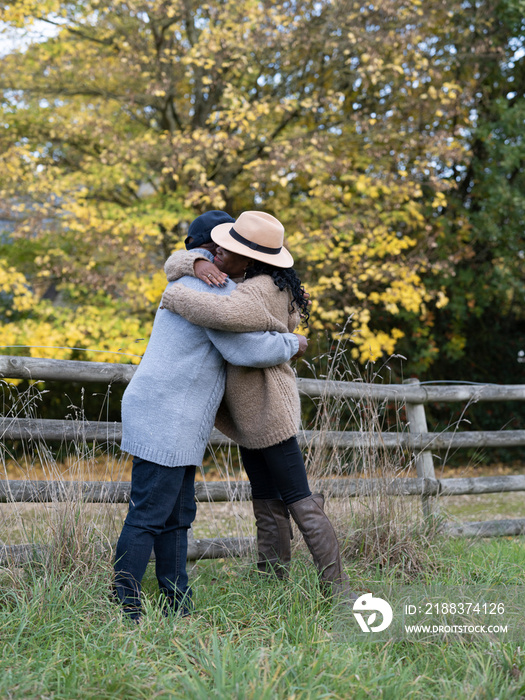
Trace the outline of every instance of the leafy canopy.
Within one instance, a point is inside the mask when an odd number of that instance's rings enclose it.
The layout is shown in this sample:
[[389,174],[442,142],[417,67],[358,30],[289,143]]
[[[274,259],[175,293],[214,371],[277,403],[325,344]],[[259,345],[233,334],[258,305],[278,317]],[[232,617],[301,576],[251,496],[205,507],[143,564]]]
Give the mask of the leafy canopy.
[[[182,242],[187,222],[206,209],[225,208],[233,214],[255,208],[273,212],[285,225],[288,243],[313,299],[311,329],[336,333],[350,319],[345,331],[353,334],[356,358],[364,362],[401,349],[416,368],[426,368],[436,361],[444,336],[449,332],[449,350],[460,337],[464,314],[456,314],[453,331],[444,315],[459,278],[463,297],[470,281],[455,275],[467,259],[477,223],[461,193],[473,156],[473,136],[492,128],[479,117],[482,54],[502,20],[493,3],[385,0],[365,5],[355,1],[299,0],[281,2],[221,0],[208,4],[187,0],[98,0],[71,2],[23,0],[2,5],[0,19],[9,26],[29,29],[37,19],[55,28],[55,35],[1,58],[0,196],[3,210],[0,321],[5,344],[52,345],[142,352],[152,320],[164,283],[161,263]],[[518,20],[515,12],[498,38],[493,62],[501,72],[503,47],[509,47]],[[503,262],[490,268],[505,290],[514,284],[516,269],[505,274]],[[517,109],[510,118],[503,99],[499,122],[518,130]],[[486,182],[494,203],[481,196],[490,215],[500,195]],[[51,351],[51,356],[76,356],[69,350]],[[489,290],[487,305],[499,294]],[[496,4],[509,8],[518,1]]]

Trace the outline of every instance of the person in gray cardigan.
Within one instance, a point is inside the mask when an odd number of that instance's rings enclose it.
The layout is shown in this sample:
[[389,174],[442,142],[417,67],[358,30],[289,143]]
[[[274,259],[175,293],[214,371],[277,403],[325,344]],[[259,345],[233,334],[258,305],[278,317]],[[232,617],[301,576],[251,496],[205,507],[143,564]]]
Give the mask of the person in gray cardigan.
[[[189,613],[191,594],[186,570],[187,532],[195,517],[194,487],[195,467],[201,464],[225,386],[225,361],[239,366],[266,367],[281,364],[304,352],[306,340],[292,333],[265,332],[237,333],[213,330],[196,325],[159,306],[146,352],[122,398],[122,450],[133,455],[132,480],[129,509],[116,549],[114,592],[129,617],[137,622],[140,618],[141,606],[140,599],[141,583],[152,549],[155,553],[156,574],[163,600],[163,609]],[[222,287],[210,287],[194,277],[184,277],[176,283],[213,294],[229,295],[237,285],[229,278]],[[202,252],[211,258],[209,251]]]

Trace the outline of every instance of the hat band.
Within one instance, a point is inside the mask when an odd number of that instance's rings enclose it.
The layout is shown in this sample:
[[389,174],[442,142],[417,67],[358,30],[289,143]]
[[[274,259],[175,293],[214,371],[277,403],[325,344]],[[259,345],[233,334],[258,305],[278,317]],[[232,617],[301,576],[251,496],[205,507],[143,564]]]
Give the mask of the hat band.
[[239,233],[232,227],[229,232],[233,239],[239,242],[253,250],[267,254],[272,255],[276,255],[280,253],[282,249],[282,246],[278,248],[273,248],[261,245],[251,241],[247,239]]

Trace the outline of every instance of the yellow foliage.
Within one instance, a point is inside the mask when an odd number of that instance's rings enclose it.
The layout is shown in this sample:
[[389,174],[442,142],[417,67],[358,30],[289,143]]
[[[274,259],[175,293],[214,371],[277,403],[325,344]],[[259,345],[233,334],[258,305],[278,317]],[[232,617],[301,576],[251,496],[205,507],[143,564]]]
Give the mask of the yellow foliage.
[[374,332],[365,324],[360,327],[357,332],[351,336],[356,347],[352,349],[352,356],[363,364],[369,361],[375,362],[383,356],[389,356],[393,354],[395,350],[397,340],[403,337],[404,333],[399,329],[394,328],[389,334],[382,331]]
[[13,267],[8,267],[5,261],[0,259],[0,291],[11,296],[11,308],[6,308],[5,312],[6,316],[11,316],[15,310],[17,312],[22,312],[30,310],[34,302],[33,294],[30,290],[25,276],[19,272]]
[[151,329],[151,323],[141,327],[140,322],[135,318],[124,319],[117,317],[111,309],[90,306],[80,307],[74,311],[68,310],[56,311],[46,304],[41,316],[35,319],[25,319],[17,323],[7,323],[0,326],[0,334],[5,346],[26,346],[24,353],[32,356],[59,359],[70,359],[74,357],[80,359],[107,362],[125,362],[138,363],[145,349]]
[[[22,344],[91,347],[102,352],[82,357],[108,358],[147,334],[164,285],[163,259],[182,242],[186,224],[205,209],[265,209],[285,222],[288,244],[313,301],[311,328],[337,334],[350,315],[359,360],[393,352],[402,330],[378,331],[374,328],[396,326],[411,313],[417,326],[431,301],[439,310],[449,301],[443,289],[431,296],[425,283],[432,270],[427,243],[440,233],[438,209],[447,205],[441,164],[456,161],[462,147],[459,139],[446,139],[440,130],[415,128],[417,123],[431,124],[435,116],[456,117],[461,87],[452,68],[436,69],[428,57],[428,37],[443,36],[449,5],[431,4],[425,17],[421,0],[385,10],[389,21],[375,33],[368,30],[378,8],[360,3],[262,3],[253,1],[195,4],[189,14],[178,0],[153,0],[147,3],[90,0],[73,6],[53,0],[26,0],[2,4],[2,21],[25,27],[49,12],[65,18],[57,39],[32,43],[27,52],[2,60],[7,83],[16,85],[22,99],[4,107],[0,175],[0,200],[10,203],[15,229],[11,242],[25,244],[23,274],[8,263],[0,267],[0,290],[13,297],[2,318],[16,312],[24,317],[16,324],[4,323],[4,337]],[[51,356],[72,357],[73,350],[49,351]],[[89,41],[77,29],[90,26]],[[457,122],[468,129],[468,114]],[[54,303],[37,301],[47,295]]]
[[127,287],[131,296],[135,298],[145,298],[151,305],[158,305],[160,301],[163,292],[166,286],[166,277],[163,271],[158,271],[150,279],[140,278],[139,279],[135,278],[127,282]]
[[442,308],[447,305],[447,304],[449,300],[447,296],[443,290],[439,290],[437,296],[436,302],[435,304],[438,309]]

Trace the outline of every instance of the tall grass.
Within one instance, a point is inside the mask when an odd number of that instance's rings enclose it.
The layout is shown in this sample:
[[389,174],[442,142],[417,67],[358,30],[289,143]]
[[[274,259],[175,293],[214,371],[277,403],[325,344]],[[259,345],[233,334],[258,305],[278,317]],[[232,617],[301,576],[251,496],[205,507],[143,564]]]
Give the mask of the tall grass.
[[[34,546],[33,557],[50,568],[68,569],[74,561],[81,567],[90,568],[88,563],[97,561],[121,529],[123,508],[111,503],[96,504],[86,503],[79,488],[81,481],[101,480],[101,465],[103,465],[102,480],[119,481],[127,464],[127,457],[120,454],[115,446],[96,444],[84,440],[80,427],[75,440],[52,445],[37,436],[19,440],[13,444],[3,440],[0,445],[0,478],[7,480],[38,480],[51,481],[57,483],[56,498],[49,502],[15,503],[0,504],[0,543],[9,544],[25,543]],[[20,391],[13,385],[2,381],[4,400],[4,416],[19,418],[40,418],[39,406],[45,392],[38,383],[31,384],[27,390]],[[80,426],[84,417],[83,406],[70,406],[70,418]]]
[[[31,562],[22,565],[13,561],[0,569],[0,698],[264,698],[410,698],[507,699],[525,697],[525,661],[522,646],[479,639],[417,642],[393,641],[376,646],[343,639],[334,634],[337,611],[321,596],[315,570],[297,536],[290,580],[285,582],[255,577],[244,560],[201,561],[192,566],[190,576],[195,593],[196,615],[183,619],[162,618],[153,570],[148,570],[144,583],[145,614],[140,628],[130,624],[110,600],[113,548],[126,508],[115,504],[88,505],[73,491],[68,499],[47,504],[0,504],[0,541],[24,541],[35,546]],[[474,580],[490,585],[516,585],[521,579],[525,561],[524,545],[518,541],[468,542],[442,541],[435,531],[422,529],[420,500],[388,496],[385,484],[401,475],[413,475],[411,455],[399,450],[375,450],[370,444],[355,450],[329,449],[322,440],[305,455],[313,488],[326,476],[378,478],[380,487],[362,499],[328,499],[327,507],[342,540],[350,579],[372,589],[375,584],[430,580],[453,584]],[[1,466],[5,478],[34,478],[34,473],[60,481],[100,478],[100,463],[107,463],[105,478],[119,478],[127,466],[116,450],[81,442],[62,446],[70,455],[65,465],[43,441],[21,442],[16,453],[5,445]],[[388,417],[395,415],[390,429],[402,429],[401,406],[390,409],[368,396],[355,402],[324,398],[318,401],[312,426],[325,434],[328,429],[385,431]],[[254,534],[250,504],[235,501],[227,504],[199,504],[199,518],[208,535]],[[342,341],[326,366],[325,378],[375,381],[388,380],[388,366],[369,369],[370,375],[359,376]],[[212,455],[216,476],[225,480],[239,478],[236,448],[216,449]],[[20,417],[38,417],[39,389],[37,384],[12,398],[10,411]]]
[[[401,432],[405,429],[401,406],[392,406],[364,393],[360,399],[339,399],[325,394],[316,401],[310,428],[318,432],[318,441],[305,452],[307,469],[313,490],[317,490],[321,478],[360,476],[368,483],[374,480],[374,488],[358,499],[347,498],[327,499],[326,508],[334,522],[342,544],[343,555],[348,562],[356,562],[361,569],[361,577],[369,570],[394,568],[402,577],[409,578],[432,569],[432,539],[436,532],[422,525],[420,499],[389,496],[387,485],[400,476],[413,474],[413,457],[406,450],[378,448],[372,445],[372,436],[389,429]],[[0,528],[11,533],[11,540],[48,544],[46,551],[58,562],[97,558],[104,549],[112,555],[110,543],[116,541],[126,507],[109,504],[94,505],[83,502],[80,494],[70,490],[68,500],[46,504],[12,504],[2,509]],[[79,440],[52,449],[42,440],[20,441],[16,453],[3,450],[1,467],[5,478],[35,478],[35,474],[47,480],[119,480],[129,463],[114,446],[87,443],[79,432]],[[327,380],[360,381],[364,384],[388,383],[390,370],[387,362],[379,368],[370,363],[363,374],[350,358],[351,342],[342,334],[329,351],[320,355],[311,367],[313,375]],[[197,527],[203,536],[232,535],[242,537],[255,534],[250,504],[238,502],[233,494],[230,503],[220,504],[200,503]],[[43,393],[41,384],[35,383],[22,393],[11,385],[4,385],[10,414],[17,417],[37,418]],[[228,482],[242,478],[236,446],[227,446],[211,450],[209,459],[215,478]],[[356,430],[371,438],[362,447],[349,449],[327,447],[325,437],[330,430]],[[82,400],[79,406],[70,405],[68,417],[75,420],[84,419]],[[305,549],[298,535],[295,540],[297,550]],[[398,362],[400,358],[391,358],[390,362]],[[103,405],[109,403],[109,392]],[[68,455],[59,462],[59,455]]]
[[[416,642],[396,641],[380,644],[336,640],[333,635],[333,610],[319,595],[314,571],[296,558],[288,582],[247,577],[235,562],[200,562],[192,571],[198,613],[191,618],[170,620],[161,616],[151,572],[145,582],[145,616],[139,628],[126,622],[108,598],[108,571],[102,561],[87,574],[75,570],[47,572],[28,566],[22,588],[3,575],[0,591],[0,698],[77,698],[290,698],[389,698],[517,700],[525,693],[525,660],[522,648],[515,644],[499,644],[483,639]],[[524,552],[513,542],[494,541],[467,547],[465,542],[443,543],[436,575],[440,580],[466,579],[473,568],[488,585],[496,579],[484,563],[487,557],[498,561],[497,582],[512,580],[524,566]]]
[[[415,475],[415,455],[399,446],[394,448],[376,447],[374,437],[384,432],[404,433],[407,429],[404,417],[404,405],[379,399],[365,389],[359,398],[330,397],[326,392],[317,401],[312,428],[319,432],[320,439],[307,453],[307,467],[314,487],[324,477],[342,478],[349,476],[363,478],[364,496],[359,498],[332,499],[326,505],[336,525],[343,544],[343,554],[348,560],[357,562],[363,571],[370,569],[394,568],[402,577],[410,579],[423,571],[431,572],[433,566],[431,552],[439,520],[435,518],[423,523],[420,498],[393,496],[388,493],[388,486],[397,478]],[[343,335],[335,343],[331,353],[320,357],[312,368],[315,375],[315,366],[325,367],[319,378],[331,381],[361,382],[363,386],[390,383],[390,365],[405,359],[397,355],[378,367],[371,362],[363,370],[350,359],[351,344]],[[325,438],[329,430],[357,431],[365,438],[361,446],[348,449],[327,447]]]
[[[326,508],[333,520],[341,540],[343,555],[349,562],[356,561],[363,571],[394,568],[406,579],[432,568],[431,548],[435,531],[422,524],[420,499],[389,496],[387,487],[395,478],[413,473],[413,456],[401,449],[378,448],[372,445],[372,436],[389,429],[399,432],[406,430],[401,416],[402,406],[390,406],[365,393],[358,399],[341,399],[323,395],[316,402],[311,428],[317,431],[319,438],[306,452],[307,470],[314,491],[322,478],[357,476],[374,485],[363,498],[328,498]],[[117,539],[125,509],[110,503],[98,505],[84,503],[80,494],[70,489],[68,499],[40,505],[13,504],[3,509],[0,526],[18,541],[42,542],[48,545],[47,550],[58,562],[99,556],[101,549],[111,551],[110,543]],[[20,441],[16,453],[3,450],[1,467],[6,479],[15,472],[19,478],[34,478],[35,473],[48,480],[119,480],[128,463],[114,446],[87,444],[79,431],[79,440],[52,450],[43,440]],[[254,533],[250,504],[238,502],[233,493],[231,502],[219,505],[200,503],[197,525],[202,524],[201,533],[208,536],[233,535],[244,537]],[[357,381],[370,384],[389,381],[388,363],[378,368],[370,364],[364,376],[350,360],[350,343],[342,337],[329,352],[318,358],[315,366],[323,368],[322,378],[330,380]],[[211,451],[210,459],[215,477],[228,482],[242,478],[236,447],[226,446]],[[18,394],[12,386],[8,388],[11,416],[37,418],[42,390],[34,383],[27,391]],[[358,449],[328,448],[325,438],[329,430],[357,430],[371,439]],[[69,417],[75,420],[84,418],[83,406],[71,405]],[[296,549],[304,549],[301,538],[296,536]],[[67,454],[67,460],[59,462],[56,455]]]

